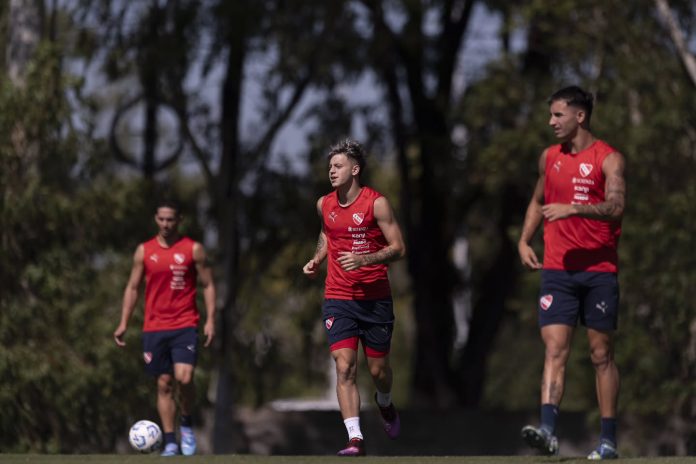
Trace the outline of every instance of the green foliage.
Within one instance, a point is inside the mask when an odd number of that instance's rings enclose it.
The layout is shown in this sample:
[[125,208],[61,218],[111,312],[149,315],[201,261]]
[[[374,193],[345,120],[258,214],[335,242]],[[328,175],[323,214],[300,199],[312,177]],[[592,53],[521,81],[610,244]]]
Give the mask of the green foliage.
[[0,299],[0,378],[13,379],[0,387],[0,450],[57,452],[112,450],[116,439],[122,437],[130,422],[145,417],[155,418],[153,381],[141,372],[139,342],[131,334],[126,351],[117,349],[111,336],[120,316],[120,300],[136,243],[151,226],[151,210],[146,185],[119,180],[98,167],[109,163],[80,163],[77,155],[101,157],[98,147],[65,123],[71,110],[64,95],[71,82],[59,71],[60,50],[43,44],[22,88],[13,87],[8,81],[2,81],[0,91],[0,171],[1,175],[0,236],[3,244],[0,259],[0,276],[4,284]]

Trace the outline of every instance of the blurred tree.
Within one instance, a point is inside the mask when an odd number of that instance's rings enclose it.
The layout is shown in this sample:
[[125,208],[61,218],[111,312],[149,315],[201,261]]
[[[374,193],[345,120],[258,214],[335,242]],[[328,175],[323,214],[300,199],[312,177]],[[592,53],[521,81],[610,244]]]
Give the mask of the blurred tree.
[[6,48],[6,64],[9,77],[14,84],[19,86],[23,85],[26,77],[27,68],[41,38],[42,28],[43,0],[12,0],[7,7],[8,11],[9,37]]
[[382,83],[389,108],[391,135],[396,148],[401,184],[401,214],[408,242],[408,267],[412,282],[413,304],[416,326],[412,388],[412,400],[417,404],[446,407],[456,404],[459,390],[453,365],[453,341],[455,325],[453,316],[452,299],[456,285],[466,285],[452,262],[451,252],[459,227],[459,209],[466,210],[466,199],[462,197],[457,166],[460,153],[452,141],[451,133],[453,126],[450,114],[455,103],[461,96],[453,91],[453,82],[474,2],[465,0],[433,2],[384,2],[373,0],[362,0],[370,22],[370,63]]
[[[46,16],[34,16],[38,3],[34,2],[21,12],[21,2],[12,2],[11,13],[18,22],[13,28],[31,27],[31,34],[11,34],[6,46],[14,50],[21,49],[14,37],[31,38],[31,46],[8,58],[8,69],[15,69],[14,74],[0,77],[0,258],[0,277],[4,284],[0,297],[0,376],[6,380],[0,393],[0,406],[4,411],[0,420],[0,450],[59,452],[114,448],[115,426],[133,419],[120,405],[122,400],[140,411],[147,411],[149,402],[143,402],[142,385],[134,371],[121,371],[121,362],[108,338],[113,322],[103,317],[102,309],[122,290],[114,290],[113,274],[102,272],[111,263],[126,273],[127,262],[111,253],[112,246],[123,246],[118,220],[138,209],[139,189],[135,185],[122,184],[103,174],[103,170],[89,158],[98,148],[91,144],[89,134],[76,130],[68,94],[78,90],[80,82],[71,78],[63,69],[64,43],[53,34],[57,12],[51,10]],[[85,437],[85,429],[96,432]],[[24,23],[17,18],[33,17]]]

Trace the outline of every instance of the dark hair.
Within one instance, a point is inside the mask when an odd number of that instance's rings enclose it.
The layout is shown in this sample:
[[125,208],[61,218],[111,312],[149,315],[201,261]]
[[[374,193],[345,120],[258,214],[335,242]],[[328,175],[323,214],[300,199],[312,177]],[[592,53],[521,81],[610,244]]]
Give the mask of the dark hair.
[[182,209],[179,202],[173,199],[169,198],[161,198],[156,204],[155,213],[161,208],[168,208],[174,210],[179,217],[182,213]]
[[592,93],[584,91],[583,89],[577,86],[568,86],[557,91],[549,97],[548,104],[561,100],[566,102],[567,106],[572,106],[583,109],[586,115],[586,121],[588,125],[592,114],[594,98]]
[[350,158],[352,158],[360,168],[360,173],[362,173],[366,166],[365,151],[361,144],[351,139],[347,138],[332,146],[326,159],[330,160],[334,155],[343,154]]

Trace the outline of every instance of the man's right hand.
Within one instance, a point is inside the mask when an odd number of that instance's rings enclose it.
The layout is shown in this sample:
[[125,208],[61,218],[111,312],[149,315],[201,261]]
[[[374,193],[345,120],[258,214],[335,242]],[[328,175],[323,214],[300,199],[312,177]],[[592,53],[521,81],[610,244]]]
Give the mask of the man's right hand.
[[303,273],[309,277],[314,279],[317,275],[317,271],[319,264],[315,259],[310,259],[305,265],[303,268]]
[[530,245],[524,242],[520,242],[518,245],[518,250],[522,264],[527,268],[533,270],[541,269],[542,265],[539,261],[534,251]]
[[116,343],[119,347],[123,347],[127,345],[123,338],[126,332],[126,327],[122,325],[119,325],[119,326],[114,332],[113,336]]

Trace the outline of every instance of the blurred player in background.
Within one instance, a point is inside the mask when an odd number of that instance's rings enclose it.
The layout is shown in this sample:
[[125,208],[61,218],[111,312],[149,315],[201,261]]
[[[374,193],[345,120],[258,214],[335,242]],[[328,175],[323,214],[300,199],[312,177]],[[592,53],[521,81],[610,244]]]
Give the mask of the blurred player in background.
[[193,379],[197,356],[199,312],[196,305],[197,281],[202,284],[206,313],[206,321],[204,326],[205,346],[209,347],[215,334],[215,307],[216,295],[211,271],[207,264],[205,250],[201,244],[179,234],[178,227],[181,221],[180,207],[175,203],[162,200],[156,209],[155,220],[159,230],[155,237],[139,245],[135,251],[131,273],[124,293],[120,323],[113,334],[116,344],[121,347],[125,346],[124,338],[129,320],[135,308],[141,282],[145,279],[145,308],[143,332],[143,355],[146,371],[157,378],[157,406],[164,434],[164,445],[163,456],[173,456],[180,453],[176,438],[175,425],[177,402],[175,396],[177,391],[180,410],[181,453],[192,456],[196,451],[196,441],[192,427],[192,410],[194,406],[195,394]]
[[323,223],[315,254],[303,268],[304,274],[314,278],[320,264],[328,257],[323,318],[337,375],[337,397],[348,435],[348,445],[338,452],[338,456],[360,456],[365,454],[364,440],[360,427],[360,398],[356,382],[359,340],[362,344],[369,370],[377,390],[375,397],[384,429],[390,438],[396,438],[400,430],[400,418],[391,400],[392,374],[389,357],[394,320],[393,306],[386,264],[405,257],[405,248],[401,231],[388,200],[370,187],[361,185],[360,176],[365,167],[364,148],[355,141],[345,140],[331,148],[328,158],[330,184],[336,190],[318,199],[316,208]]
[[[624,157],[608,144],[594,137],[590,129],[590,119],[593,107],[593,96],[578,87],[568,87],[555,92],[550,99],[550,125],[560,143],[544,150],[538,162],[539,176],[532,198],[527,209],[518,248],[522,264],[532,270],[541,269],[541,283],[538,313],[541,337],[545,345],[545,356],[541,390],[541,424],[539,428],[529,425],[522,428],[522,437],[530,446],[548,455],[558,454],[558,441],[555,435],[556,421],[564,389],[565,373],[573,332],[578,320],[586,326],[591,358],[596,373],[596,390],[601,416],[600,445],[589,455],[589,459],[617,459],[616,422],[619,373],[614,360],[612,336],[617,327],[619,292],[617,277],[618,265],[617,250],[625,201]],[[543,265],[529,244],[543,219],[544,223],[544,248]]]

